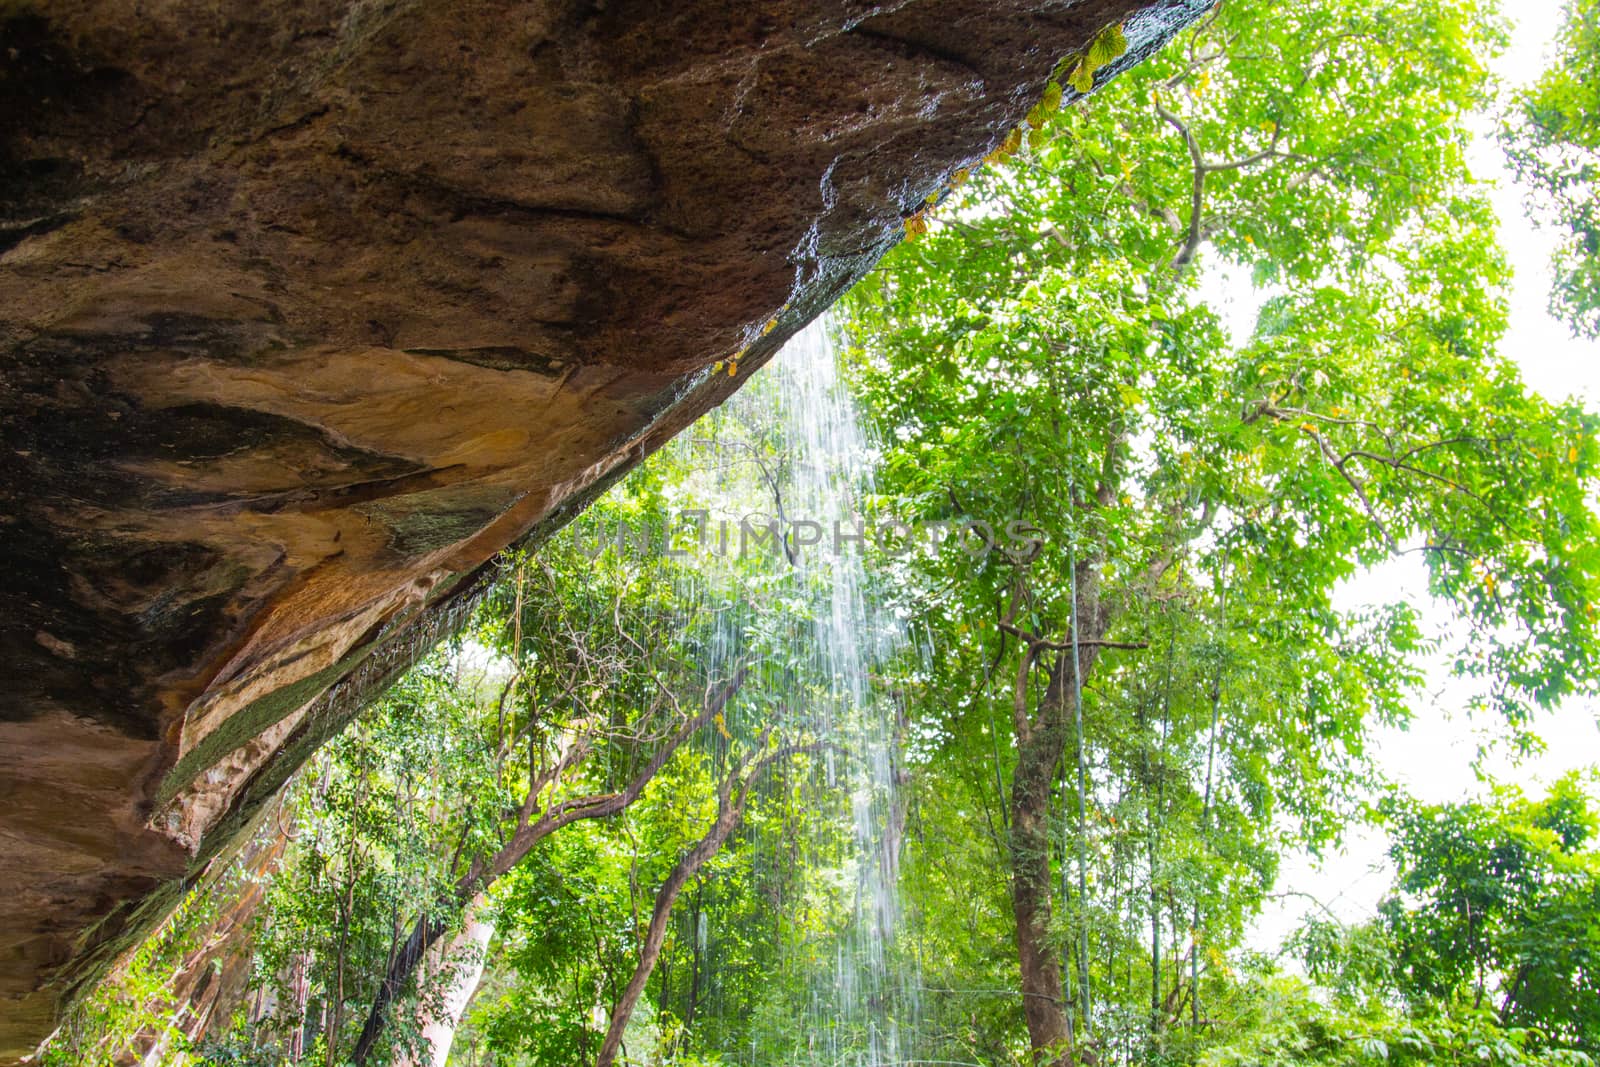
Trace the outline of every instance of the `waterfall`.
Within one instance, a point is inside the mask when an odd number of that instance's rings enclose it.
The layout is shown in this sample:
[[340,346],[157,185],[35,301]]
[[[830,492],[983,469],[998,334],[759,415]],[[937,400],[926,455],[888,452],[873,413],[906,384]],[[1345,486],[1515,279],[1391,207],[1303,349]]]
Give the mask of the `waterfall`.
[[905,650],[904,627],[880,601],[866,571],[866,501],[872,491],[878,449],[858,418],[853,399],[842,381],[830,323],[823,318],[789,341],[776,361],[780,423],[792,455],[787,488],[795,542],[816,535],[817,543],[797,551],[794,565],[818,604],[812,637],[824,685],[818,696],[823,718],[836,742],[851,755],[842,765],[854,842],[848,873],[855,887],[854,916],[836,954],[832,984],[821,982],[813,989],[807,1049],[795,1049],[794,1062],[875,1066],[902,1062],[901,1016],[914,1009],[915,984],[892,959],[890,950],[899,925],[898,858],[904,815],[897,777],[900,744],[896,700],[872,679]]
[[[590,551],[614,544],[652,551],[663,547],[682,562],[673,612],[713,612],[716,629],[700,652],[709,676],[726,678],[742,666],[752,669],[726,723],[748,738],[768,726],[824,743],[800,792],[806,840],[771,840],[748,828],[746,846],[759,876],[763,864],[781,872],[780,884],[801,883],[803,899],[784,902],[793,912],[775,917],[775,925],[791,931],[780,953],[783,981],[773,981],[772,1001],[737,1028],[752,1034],[750,1047],[721,1049],[724,1064],[884,1067],[912,1062],[919,977],[895,947],[901,920],[897,867],[906,818],[900,778],[903,716],[900,699],[884,679],[898,675],[909,650],[904,621],[884,602],[874,575],[874,529],[894,516],[872,516],[878,447],[862,422],[842,377],[831,324],[824,318],[800,333],[732,399],[670,445],[661,458],[665,489],[679,520],[662,538],[623,529],[597,530]],[[683,933],[697,960],[718,958],[716,917],[699,910]],[[726,1010],[713,974],[703,1012],[714,1017]],[[736,743],[719,723],[712,748]],[[781,999],[804,985],[804,1003]]]

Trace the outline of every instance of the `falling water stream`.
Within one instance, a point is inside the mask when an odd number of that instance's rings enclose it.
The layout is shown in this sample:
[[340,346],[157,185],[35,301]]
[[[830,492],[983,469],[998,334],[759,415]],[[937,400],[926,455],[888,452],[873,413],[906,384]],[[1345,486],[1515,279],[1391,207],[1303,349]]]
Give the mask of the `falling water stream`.
[[[847,822],[846,846],[813,854],[803,878],[832,888],[846,913],[828,941],[832,957],[790,960],[809,980],[805,1016],[761,1037],[767,1051],[725,1049],[728,1059],[764,1067],[773,1047],[785,1048],[782,1063],[834,1067],[886,1067],[910,1061],[919,982],[894,949],[900,918],[897,871],[907,800],[897,789],[899,700],[882,682],[892,664],[907,653],[904,623],[883,602],[869,572],[863,512],[872,493],[877,447],[861,423],[842,379],[829,323],[821,319],[792,339],[768,369],[713,417],[711,433],[723,433],[718,450],[734,446],[707,465],[694,495],[730,513],[713,519],[712,544],[747,548],[741,525],[775,524],[780,537],[763,566],[799,624],[784,632],[793,671],[763,674],[763,685],[790,690],[775,696],[829,745],[817,754],[819,787],[807,794],[807,819]],[[783,843],[754,840],[751,848],[776,855]],[[693,437],[682,446],[694,454]],[[795,943],[793,953],[813,950]]]
[[891,950],[899,924],[898,859],[905,818],[898,780],[898,703],[873,680],[905,647],[903,626],[879,599],[867,573],[862,538],[864,499],[871,491],[878,450],[859,420],[854,403],[842,380],[829,322],[824,319],[813,324],[790,341],[777,360],[780,423],[791,452],[788,511],[812,525],[791,524],[818,539],[794,561],[819,601],[814,623],[815,651],[821,662],[823,715],[839,745],[853,757],[842,763],[853,831],[854,916],[836,952],[833,981],[814,984],[805,1062],[823,1065],[850,1063],[870,1067],[900,1063],[905,1057],[900,1017],[916,987],[895,963]]

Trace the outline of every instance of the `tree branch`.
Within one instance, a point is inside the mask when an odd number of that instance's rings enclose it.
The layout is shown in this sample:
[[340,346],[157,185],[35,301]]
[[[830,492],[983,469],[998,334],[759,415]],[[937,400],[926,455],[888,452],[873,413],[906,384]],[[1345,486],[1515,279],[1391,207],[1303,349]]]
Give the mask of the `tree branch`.
[[1169,110],[1158,99],[1153,103],[1157,114],[1181,135],[1190,154],[1193,170],[1190,210],[1186,239],[1169,266],[1174,276],[1181,276],[1189,267],[1198,251],[1203,239],[1202,214],[1207,168],[1199,144],[1189,127],[1174,113]]
[[[532,824],[522,823],[503,847],[485,861],[475,861],[467,873],[456,882],[453,893],[456,910],[464,909],[474,897],[518,864],[539,841],[572,822],[615,815],[633,802],[686,739],[720,713],[742,686],[750,670],[742,664],[728,683],[696,716],[684,724],[656,754],[622,792],[584,797],[557,805]],[[351,1058],[356,1067],[362,1067],[373,1052],[388,1022],[390,1007],[422,961],[426,952],[449,929],[447,917],[425,914],[419,916],[405,945],[396,955],[378,989]],[[574,743],[569,753],[580,747]]]
[[[721,786],[718,796],[718,814],[704,836],[678,861],[657,892],[652,915],[638,963],[614,1009],[596,1061],[596,1067],[613,1067],[626,1027],[660,955],[672,909],[683,888],[705,863],[716,855],[741,820],[750,784],[760,771],[776,760],[805,751],[815,751],[822,743],[787,745],[772,751],[757,761],[747,777],[743,772],[754,752],[743,757]],[[769,735],[764,730],[755,750],[764,748]]]

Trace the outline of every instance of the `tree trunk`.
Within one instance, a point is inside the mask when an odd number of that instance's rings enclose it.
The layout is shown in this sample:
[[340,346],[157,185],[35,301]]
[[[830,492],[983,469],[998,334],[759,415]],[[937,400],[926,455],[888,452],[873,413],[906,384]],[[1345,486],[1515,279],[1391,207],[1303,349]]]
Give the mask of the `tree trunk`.
[[695,945],[692,959],[690,988],[684,1016],[684,1027],[692,1026],[699,999],[702,968],[702,958],[703,944],[700,935],[700,930],[703,920],[703,890],[697,896],[697,902],[694,914]]
[[[1062,750],[1065,717],[1056,709],[1041,708],[1040,722],[1019,745],[1019,757],[1012,784],[1010,851],[1012,866],[1011,891],[1016,930],[1024,1013],[1035,1067],[1070,1062],[1073,1035],[1063,990],[1060,960],[1050,935],[1052,883],[1050,861],[1049,792]],[[1055,669],[1042,704],[1059,703],[1064,692],[1059,680],[1064,670]]]
[[421,1032],[428,1044],[426,1052],[414,1059],[406,1058],[397,1061],[397,1067],[446,1067],[455,1034],[465,1011],[481,984],[489,945],[494,933],[494,925],[482,917],[486,897],[481,893],[469,907],[464,928],[443,949],[434,954],[435,966],[454,966],[449,989],[445,992],[443,1014],[426,1020]]
[[716,854],[738,821],[738,806],[728,806],[724,797],[724,807],[708,832],[675,866],[657,893],[652,916],[635,970],[611,1014],[609,1026],[597,1058],[596,1067],[612,1067],[620,1050],[624,1031],[659,957],[663,946],[672,908],[683,887],[705,862]]
[[292,1016],[295,1028],[290,1041],[289,1055],[292,1063],[299,1063],[304,1056],[310,995],[310,974],[312,963],[310,950],[295,954],[291,968],[291,990],[294,1006]]
[[[1073,696],[1096,662],[1111,617],[1098,597],[1098,575],[1092,562],[1079,560],[1075,572],[1077,603],[1073,619],[1078,631],[1075,640],[1056,644],[1014,629],[1025,641],[1014,690],[1018,760],[1011,787],[1010,851],[1012,867],[1011,888],[1024,1012],[1035,1067],[1054,1067],[1074,1063],[1087,1039],[1087,1020],[1080,1020],[1081,1033],[1075,1033],[1063,987],[1061,955],[1051,937],[1052,894],[1049,795],[1066,748],[1074,715]],[[1051,657],[1045,688],[1032,715],[1027,712],[1027,689],[1031,665],[1045,652]],[[1081,970],[1087,975],[1089,960],[1084,959]]]

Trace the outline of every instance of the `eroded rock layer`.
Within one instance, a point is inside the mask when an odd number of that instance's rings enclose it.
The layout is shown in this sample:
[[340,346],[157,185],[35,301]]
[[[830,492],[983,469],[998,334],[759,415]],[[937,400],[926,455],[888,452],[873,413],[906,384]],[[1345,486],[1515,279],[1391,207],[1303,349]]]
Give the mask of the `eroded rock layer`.
[[[121,947],[358,704],[453,623],[506,545],[553,528],[608,481],[725,395],[899,238],[903,218],[1020,120],[1057,60],[1122,21],[1133,48],[1101,78],[1136,60],[1199,11],[1205,0],[666,0],[642,2],[347,0],[23,0],[0,5],[0,526],[6,683],[0,709],[0,1059],[19,1055],[50,1028],[61,997]],[[737,379],[709,366],[743,353]]]

